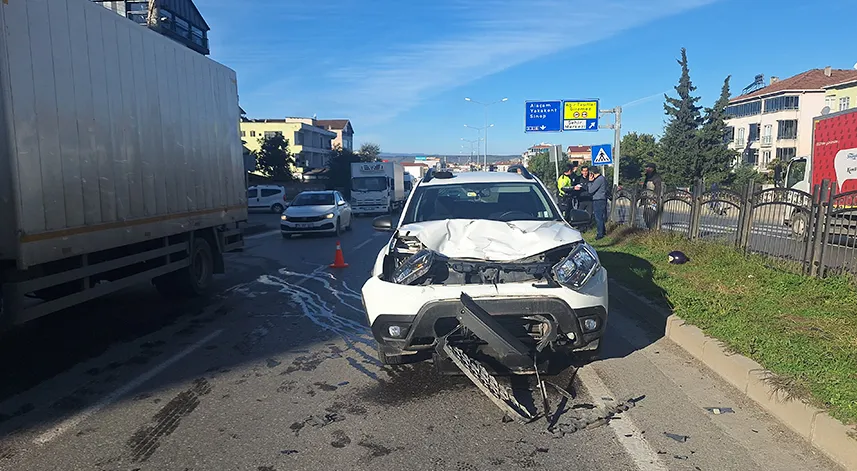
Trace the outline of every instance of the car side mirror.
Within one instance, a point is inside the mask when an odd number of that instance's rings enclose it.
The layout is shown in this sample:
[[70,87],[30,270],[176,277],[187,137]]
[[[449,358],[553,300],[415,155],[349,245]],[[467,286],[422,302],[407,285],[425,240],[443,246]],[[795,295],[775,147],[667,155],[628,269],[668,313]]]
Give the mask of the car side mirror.
[[392,231],[392,220],[391,216],[387,215],[382,215],[374,218],[373,223],[373,228],[378,231]]
[[343,206],[347,203],[343,200],[339,200],[337,204],[339,206]]
[[588,225],[591,221],[591,215],[587,211],[576,209],[570,209],[568,217],[568,223],[573,227],[578,227]]

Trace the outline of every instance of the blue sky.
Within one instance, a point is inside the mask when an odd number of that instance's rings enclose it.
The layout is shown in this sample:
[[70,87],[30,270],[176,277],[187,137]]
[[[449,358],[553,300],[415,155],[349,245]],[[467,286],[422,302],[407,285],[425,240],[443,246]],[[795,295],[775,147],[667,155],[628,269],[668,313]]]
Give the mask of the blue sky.
[[313,116],[350,119],[355,129],[355,145],[376,141],[385,152],[458,154],[462,149],[462,138],[475,139],[478,132],[463,125],[483,126],[485,108],[465,101],[464,96],[486,103],[508,97],[509,101],[490,106],[489,154],[516,154],[541,141],[567,145],[612,142],[612,131],[541,134],[523,132],[525,100],[599,98],[603,109],[623,105],[623,130],[659,134],[663,128],[663,92],[671,92],[681,71],[675,62],[681,47],[687,47],[692,78],[706,107],[715,100],[725,77],[731,74],[733,95],[751,82],[757,73],[784,78],[814,67],[853,68],[857,60],[854,33],[846,18],[857,18],[857,1],[843,0],[812,3],[794,0],[441,0],[327,0],[322,2],[285,0],[194,0],[212,28],[210,35],[212,58],[237,71],[241,106],[253,117]]

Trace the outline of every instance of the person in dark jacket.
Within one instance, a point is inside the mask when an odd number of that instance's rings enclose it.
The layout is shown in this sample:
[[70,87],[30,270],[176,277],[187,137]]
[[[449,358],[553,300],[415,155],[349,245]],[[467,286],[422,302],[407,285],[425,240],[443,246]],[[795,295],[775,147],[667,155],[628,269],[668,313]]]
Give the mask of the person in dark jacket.
[[[663,183],[661,178],[657,171],[657,167],[655,163],[648,163],[645,167],[645,173],[644,188],[653,192],[657,195],[661,195]],[[643,215],[647,228],[652,229],[655,227],[659,210],[656,203],[653,205],[648,205],[644,208]]]
[[[584,187],[584,190],[574,192],[578,202],[577,209],[583,210],[590,214],[590,218],[593,214],[592,207],[592,197],[586,192]],[[591,180],[590,168],[585,165],[580,168],[580,178],[574,183],[588,184]]]
[[583,182],[575,188],[582,191],[588,197],[591,202],[592,213],[595,219],[597,232],[596,236],[596,240],[603,238],[606,232],[607,208],[607,196],[608,184],[604,176],[600,174],[598,167],[591,167],[588,172],[588,181]]

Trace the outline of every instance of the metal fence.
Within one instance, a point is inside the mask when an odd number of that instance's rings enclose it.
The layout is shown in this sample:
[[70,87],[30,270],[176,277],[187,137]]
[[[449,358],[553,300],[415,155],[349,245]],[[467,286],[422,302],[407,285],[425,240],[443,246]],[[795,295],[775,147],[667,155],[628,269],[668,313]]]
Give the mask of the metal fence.
[[614,189],[610,217],[611,221],[637,228],[670,232],[690,238],[714,241],[729,244],[746,253],[764,255],[783,262],[783,266],[805,274],[818,277],[846,273],[857,274],[857,191],[838,193],[828,180],[814,187],[812,194],[789,188],[762,188],[755,184],[739,190],[724,188],[710,189],[698,184],[689,190],[677,189],[657,193],[644,189]]

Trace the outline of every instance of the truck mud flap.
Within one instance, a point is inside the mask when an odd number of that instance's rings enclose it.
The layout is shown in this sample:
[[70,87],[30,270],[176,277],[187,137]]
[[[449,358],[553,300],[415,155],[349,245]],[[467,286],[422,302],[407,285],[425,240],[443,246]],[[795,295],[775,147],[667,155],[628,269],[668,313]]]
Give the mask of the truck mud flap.
[[244,246],[243,229],[236,227],[234,228],[230,228],[220,232],[220,236],[222,245],[221,249],[223,253],[231,252],[242,249]]
[[449,344],[445,337],[440,340],[438,347],[484,394],[508,416],[521,423],[528,423],[537,418],[528,411],[515,397],[513,392],[508,388],[502,385],[477,361],[471,358],[461,349]]

